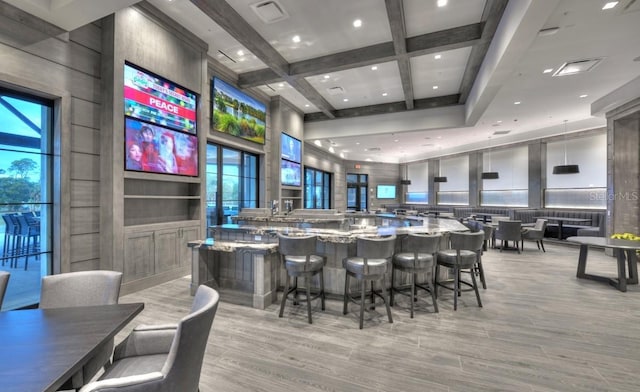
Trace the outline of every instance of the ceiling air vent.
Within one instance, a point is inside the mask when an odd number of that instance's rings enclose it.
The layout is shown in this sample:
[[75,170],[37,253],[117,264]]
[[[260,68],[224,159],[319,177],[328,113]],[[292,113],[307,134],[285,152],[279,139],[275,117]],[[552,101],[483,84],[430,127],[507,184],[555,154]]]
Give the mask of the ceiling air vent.
[[331,87],[327,88],[327,92],[331,95],[340,95],[345,93],[344,89],[343,88],[338,86],[333,86],[335,87]]
[[505,135],[511,132],[509,131],[511,130],[506,130],[502,131],[496,131],[492,134],[495,135]]
[[261,1],[250,6],[256,14],[263,22],[268,24],[278,22],[288,18],[289,16],[282,6],[276,1],[272,0],[265,1]]
[[372,148],[367,148],[366,151],[368,152],[372,152],[381,151],[381,148],[379,147],[370,147]]
[[599,64],[602,59],[584,59],[586,60],[581,60],[569,62],[564,63],[552,76],[562,76],[573,75],[590,71],[598,64]]

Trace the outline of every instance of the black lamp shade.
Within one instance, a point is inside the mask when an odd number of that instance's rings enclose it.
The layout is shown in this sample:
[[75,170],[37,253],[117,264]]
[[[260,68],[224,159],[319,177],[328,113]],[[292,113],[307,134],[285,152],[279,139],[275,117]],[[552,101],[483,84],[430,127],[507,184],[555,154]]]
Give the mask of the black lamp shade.
[[483,172],[481,176],[482,176],[482,179],[498,179],[499,177],[499,173],[497,172]]
[[576,174],[580,172],[579,170],[579,166],[577,165],[559,165],[553,167],[553,172],[552,172],[554,175],[559,174],[557,175],[564,174]]
[[434,182],[439,183],[443,182],[447,182],[447,177],[445,176],[435,176],[434,178]]
[[400,181],[401,185],[411,185],[411,180],[405,179],[407,180],[402,180]]

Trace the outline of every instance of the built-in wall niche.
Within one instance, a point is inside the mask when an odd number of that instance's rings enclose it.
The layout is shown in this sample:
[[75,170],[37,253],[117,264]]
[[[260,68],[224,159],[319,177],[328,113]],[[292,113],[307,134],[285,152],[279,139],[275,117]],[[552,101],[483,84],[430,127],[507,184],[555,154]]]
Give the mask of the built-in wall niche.
[[124,225],[128,226],[168,222],[200,220],[200,184],[196,183],[159,181],[127,178],[124,183]]

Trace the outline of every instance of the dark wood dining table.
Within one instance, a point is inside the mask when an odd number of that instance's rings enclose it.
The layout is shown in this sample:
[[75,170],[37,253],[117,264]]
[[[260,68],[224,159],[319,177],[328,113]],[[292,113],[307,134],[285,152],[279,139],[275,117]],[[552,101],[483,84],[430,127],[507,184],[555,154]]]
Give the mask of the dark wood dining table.
[[554,221],[558,223],[558,232],[557,239],[562,240],[563,225],[565,221],[566,222],[578,224],[583,224],[585,223],[590,225],[592,221],[590,218],[579,218],[559,217],[542,216],[538,217],[535,217],[535,219],[544,219],[550,222],[554,222]]
[[[589,279],[608,283],[615,287],[620,291],[627,292],[627,284],[639,284],[638,276],[637,259],[636,251],[640,249],[640,241],[636,241],[620,239],[614,239],[602,237],[579,236],[567,237],[567,241],[580,244],[580,250],[576,277],[583,279]],[[617,278],[612,278],[586,273],[587,258],[589,246],[593,246],[609,248],[616,250],[617,266]],[[627,274],[627,266],[628,268],[628,277]]]
[[0,392],[54,392],[96,353],[98,347],[112,338],[144,308],[144,303],[46,309],[34,309],[9,311],[0,313]]

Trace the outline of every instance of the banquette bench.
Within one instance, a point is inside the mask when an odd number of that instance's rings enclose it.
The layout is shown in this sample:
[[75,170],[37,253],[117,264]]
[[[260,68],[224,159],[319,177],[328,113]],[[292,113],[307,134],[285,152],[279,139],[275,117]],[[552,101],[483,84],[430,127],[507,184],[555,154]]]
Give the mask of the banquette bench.
[[[534,223],[537,217],[542,217],[575,218],[588,220],[588,222],[576,224],[569,222],[564,222],[563,227],[562,238],[579,235],[590,236],[605,236],[605,211],[601,210],[568,210],[546,209],[514,209],[512,219],[521,220],[523,224],[530,223]],[[548,221],[545,237],[558,237],[558,222]]]

